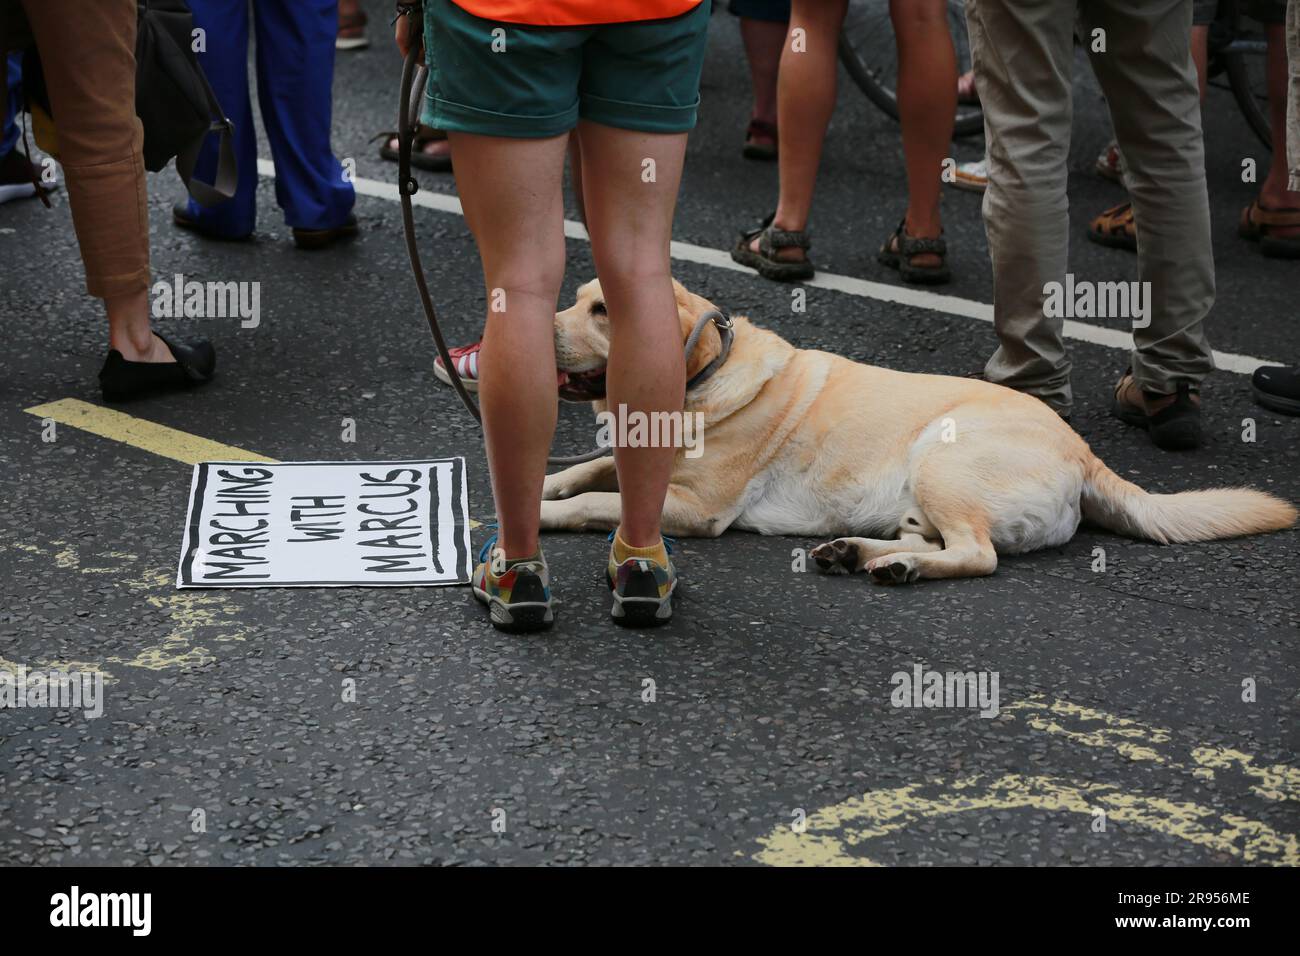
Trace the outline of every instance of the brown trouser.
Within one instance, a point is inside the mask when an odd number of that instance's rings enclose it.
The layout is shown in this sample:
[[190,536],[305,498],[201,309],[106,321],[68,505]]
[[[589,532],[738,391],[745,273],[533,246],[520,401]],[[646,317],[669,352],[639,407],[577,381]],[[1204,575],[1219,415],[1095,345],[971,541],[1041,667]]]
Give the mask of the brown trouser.
[[[87,291],[98,298],[113,298],[148,290],[150,276],[145,172],[142,153],[143,131],[135,112],[135,56],[137,0],[0,0],[0,30],[22,7],[40,55],[58,139],[58,158],[63,167],[73,220],[86,273]],[[16,38],[0,35],[0,50],[15,43]]]
[[[1137,384],[1146,391],[1170,395],[1182,381],[1196,385],[1215,367],[1203,323],[1214,301],[1215,287],[1197,82],[1190,53],[1191,1],[1178,0],[966,0],[975,78],[985,117],[989,181],[982,206],[994,273],[994,323],[1000,346],[984,369],[987,379],[1037,395],[1062,412],[1071,407],[1070,363],[1062,337],[1062,318],[1044,315],[1044,285],[1065,280],[1069,236],[1067,170],[1072,113],[1071,78],[1076,12],[1080,14],[1093,67],[1105,94],[1125,166],[1125,179],[1135,211],[1139,280],[1151,283],[1149,326],[1134,326],[1131,365]],[[1097,36],[1104,38],[1106,53],[1093,48]]]

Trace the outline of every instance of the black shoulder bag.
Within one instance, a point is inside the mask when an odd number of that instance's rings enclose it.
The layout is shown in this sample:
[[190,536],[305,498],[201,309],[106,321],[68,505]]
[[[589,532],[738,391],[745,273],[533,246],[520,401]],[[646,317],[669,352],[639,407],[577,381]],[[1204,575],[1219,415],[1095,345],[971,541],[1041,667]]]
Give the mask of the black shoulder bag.
[[[237,184],[237,167],[233,144],[234,124],[224,113],[192,49],[193,17],[184,0],[139,0],[137,56],[136,111],[144,127],[144,160],[147,170],[160,171],[174,155],[177,171],[191,196],[204,207],[233,197]],[[218,164],[211,184],[192,178],[200,148],[210,133],[219,135]]]
[[[136,51],[136,111],[144,130],[144,167],[157,173],[175,156],[177,170],[190,195],[201,205],[210,206],[233,196],[237,186],[237,167],[233,144],[234,124],[223,111],[192,49],[193,16],[184,0],[139,0]],[[23,90],[30,111],[34,106],[53,118],[37,48],[34,43],[25,47],[23,59]],[[194,167],[206,137],[214,131],[219,135],[218,165],[211,184],[193,178]],[[38,184],[38,193],[48,207],[49,201]]]

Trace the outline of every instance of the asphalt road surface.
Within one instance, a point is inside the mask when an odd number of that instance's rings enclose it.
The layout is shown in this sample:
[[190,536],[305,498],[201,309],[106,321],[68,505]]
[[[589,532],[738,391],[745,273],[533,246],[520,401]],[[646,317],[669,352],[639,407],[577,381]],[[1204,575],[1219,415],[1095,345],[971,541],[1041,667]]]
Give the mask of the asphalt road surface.
[[[1085,529],[1066,547],[1002,561],[994,577],[893,588],[792,570],[796,551],[818,541],[737,533],[680,543],[681,596],[671,625],[647,634],[609,624],[602,534],[556,534],[545,541],[560,604],[550,635],[514,638],[494,631],[466,588],[177,590],[173,587],[194,455],[212,447],[171,436],[167,458],[143,421],[280,461],[467,457],[471,515],[487,523],[493,509],[477,428],[431,372],[432,349],[405,261],[397,203],[378,194],[358,197],[359,240],[314,255],[296,251],[275,205],[273,178],[261,178],[256,241],[218,245],[174,229],[168,212],[180,185],[170,170],[149,181],[154,275],[261,283],[261,325],[242,329],[236,320],[163,321],[166,328],[211,336],[219,352],[219,379],[202,391],[126,405],[106,435],[63,423],[44,441],[45,421],[102,405],[95,383],[107,336],[98,304],[86,298],[65,196],[0,206],[0,371],[0,667],[95,669],[106,681],[103,717],[47,708],[0,712],[0,862],[122,864],[454,863],[459,864],[1298,864],[1300,773],[1296,761],[1298,533],[1168,548]],[[791,290],[726,266],[733,234],[774,206],[777,170],[739,157],[749,100],[735,20],[718,14],[677,217],[677,277],[692,289],[802,345],[900,369],[964,374],[980,367],[995,343],[980,309],[992,289],[977,196],[951,191],[943,201],[955,281],[924,307],[889,300],[898,278],[874,262],[874,251],[905,210],[899,130],[845,82],[830,134],[812,223],[821,280],[807,289],[807,312],[791,312]],[[1221,370],[1205,384],[1206,447],[1169,455],[1108,415],[1109,392],[1127,357],[1104,333],[1100,344],[1075,340],[1076,427],[1115,470],[1155,491],[1248,483],[1300,501],[1300,424],[1253,405],[1246,374]],[[1221,89],[1207,104],[1207,146],[1219,290],[1209,332],[1232,366],[1297,359],[1297,266],[1263,259],[1234,229],[1253,188],[1239,177],[1243,156],[1267,160]],[[370,3],[374,47],[337,57],[334,145],[365,184],[395,180],[369,138],[392,124],[399,62],[386,39],[386,4]],[[1070,188],[1073,272],[1093,280],[1135,279],[1134,258],[1084,241],[1086,219],[1123,196],[1090,168],[1109,131],[1094,82],[1079,78]],[[460,215],[425,207],[416,214],[433,293],[454,340],[471,339],[486,305],[473,243]],[[999,675],[1000,713],[891,706],[892,674],[915,667]],[[588,411],[565,406],[558,447],[589,447]],[[570,240],[565,296],[594,273],[586,242]],[[423,195],[454,195],[452,177],[420,173]],[[956,143],[957,160],[979,157],[979,141]],[[889,408],[862,408],[862,428]]]

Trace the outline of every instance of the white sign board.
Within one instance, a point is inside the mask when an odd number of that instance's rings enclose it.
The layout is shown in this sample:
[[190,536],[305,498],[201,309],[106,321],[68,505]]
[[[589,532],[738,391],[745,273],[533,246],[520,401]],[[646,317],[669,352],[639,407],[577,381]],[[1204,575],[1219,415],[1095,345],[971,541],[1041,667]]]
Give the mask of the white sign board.
[[177,577],[177,588],[218,587],[402,586],[459,584],[469,582],[469,523],[464,458],[386,462],[205,462],[194,465],[186,532]]

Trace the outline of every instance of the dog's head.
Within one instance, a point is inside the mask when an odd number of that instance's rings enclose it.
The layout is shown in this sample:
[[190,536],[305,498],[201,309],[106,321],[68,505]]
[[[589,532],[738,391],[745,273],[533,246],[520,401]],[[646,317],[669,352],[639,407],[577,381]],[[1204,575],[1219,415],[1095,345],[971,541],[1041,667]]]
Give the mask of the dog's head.
[[[574,306],[555,315],[555,347],[557,368],[560,372],[559,398],[573,402],[599,401],[605,399],[605,373],[609,352],[610,327],[603,294],[598,280],[591,280],[579,288]],[[690,292],[674,279],[673,284],[680,331],[680,348],[684,348],[686,340],[701,316],[715,307],[707,300]],[[687,365],[688,379],[719,354],[721,341],[716,328],[710,323],[704,329]]]

